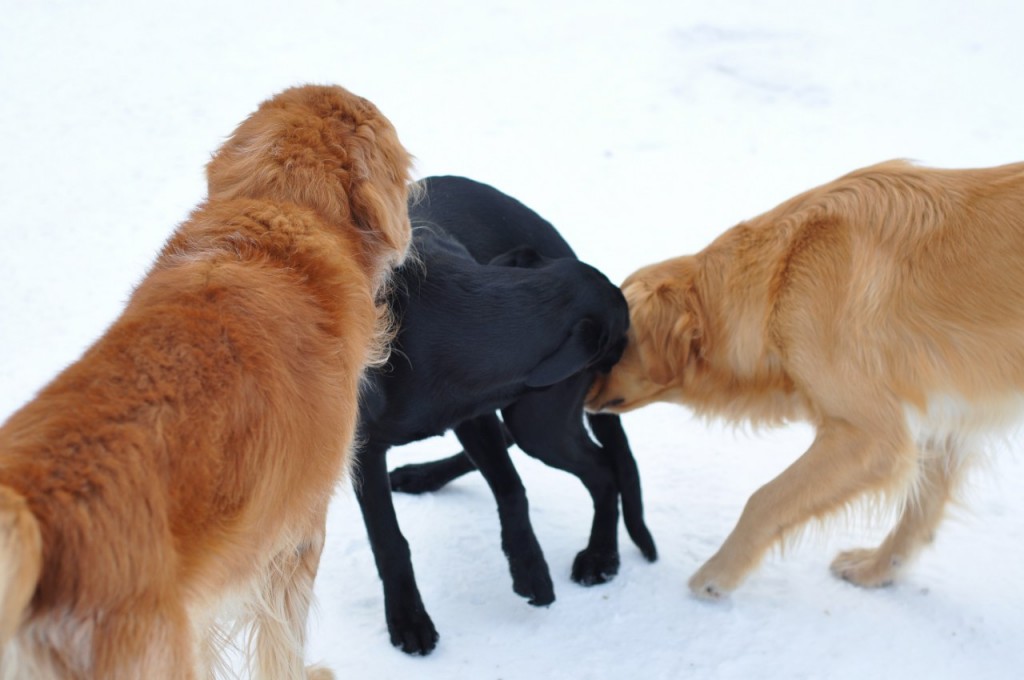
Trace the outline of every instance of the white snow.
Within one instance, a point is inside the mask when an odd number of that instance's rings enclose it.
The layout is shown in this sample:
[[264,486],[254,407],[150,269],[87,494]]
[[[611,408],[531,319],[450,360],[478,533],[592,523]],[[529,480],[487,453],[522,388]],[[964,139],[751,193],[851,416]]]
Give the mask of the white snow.
[[[897,156],[946,167],[993,165],[1022,159],[1024,144],[1024,5],[1013,0],[874,0],[834,3],[811,0],[456,1],[287,1],[0,2],[0,207],[0,420],[10,414],[103,332],[174,227],[204,195],[203,167],[211,152],[260,101],[290,84],[336,82],[377,102],[418,159],[417,174],[462,173],[512,193],[555,223],[580,255],[618,281],[639,265],[699,249],[734,223],[856,167]],[[941,528],[937,540],[891,589],[864,592],[829,576],[827,566],[838,549],[877,543],[887,528],[884,523],[836,522],[769,560],[726,603],[706,604],[688,596],[684,581],[722,542],[750,494],[800,454],[812,437],[806,425],[747,433],[696,420],[683,408],[657,405],[624,418],[643,476],[647,513],[662,559],[647,565],[621,531],[622,569],[614,583],[587,589],[570,582],[568,567],[590,531],[590,502],[578,481],[515,452],[531,501],[532,519],[555,579],[557,602],[536,610],[512,593],[491,496],[479,476],[467,477],[434,496],[395,498],[424,600],[443,637],[428,658],[409,658],[389,646],[381,590],[354,497],[347,484],[339,487],[317,585],[319,609],[311,624],[310,658],[331,664],[339,678],[480,680],[661,678],[1014,678],[1024,666],[1024,472],[1018,435],[974,478],[968,504]],[[448,437],[393,451],[392,465],[450,453],[457,445]]]

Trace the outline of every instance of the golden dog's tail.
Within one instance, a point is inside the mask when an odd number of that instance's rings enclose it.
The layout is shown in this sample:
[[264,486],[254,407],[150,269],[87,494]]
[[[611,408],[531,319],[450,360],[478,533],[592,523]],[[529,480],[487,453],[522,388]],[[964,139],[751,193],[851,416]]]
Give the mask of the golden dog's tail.
[[24,613],[35,592],[40,576],[42,564],[42,541],[39,525],[23,497],[13,489],[0,485],[0,649],[13,636],[24,617]]

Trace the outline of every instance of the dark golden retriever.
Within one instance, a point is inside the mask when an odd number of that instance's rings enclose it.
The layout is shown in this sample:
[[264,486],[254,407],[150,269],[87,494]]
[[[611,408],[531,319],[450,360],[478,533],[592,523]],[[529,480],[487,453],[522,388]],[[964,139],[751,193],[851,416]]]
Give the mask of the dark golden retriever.
[[631,311],[630,343],[620,363],[591,389],[590,409],[625,412],[655,401],[681,402],[701,413],[770,423],[797,418],[809,420],[817,429],[813,445],[794,464],[751,496],[736,526],[719,551],[691,578],[690,587],[700,597],[718,598],[736,588],[772,546],[811,519],[822,518],[868,492],[894,503],[900,513],[897,525],[878,548],[844,551],[832,564],[833,573],[863,587],[884,586],[931,538],[970,461],[991,435],[1017,418],[1024,407],[1024,163],[979,170],[935,170],[893,161],[860,170],[793,198],[767,213],[728,230],[702,252],[641,268],[623,283]]
[[[255,676],[277,680],[307,677],[303,657],[305,623],[322,546],[328,501],[350,459],[359,384],[367,364],[382,357],[388,328],[378,295],[392,268],[404,259],[410,237],[406,200],[410,159],[389,122],[373,104],[338,87],[306,86],[288,90],[260,105],[208,163],[209,196],[175,232],[119,317],[97,342],[0,428],[0,633],[2,677],[124,680],[210,677],[235,626],[249,629],[249,664]],[[309,677],[331,677],[325,669],[309,669]]]

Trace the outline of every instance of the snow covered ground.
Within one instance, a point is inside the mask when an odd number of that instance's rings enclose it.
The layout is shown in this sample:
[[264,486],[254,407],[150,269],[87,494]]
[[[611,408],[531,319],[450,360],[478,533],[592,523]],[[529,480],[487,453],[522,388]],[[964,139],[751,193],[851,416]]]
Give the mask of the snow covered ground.
[[[418,158],[417,174],[466,174],[514,194],[554,222],[582,257],[619,281],[639,265],[701,248],[721,230],[853,168],[896,156],[948,167],[992,165],[1024,158],[1024,5],[1012,0],[871,0],[843,3],[802,0],[464,1],[184,1],[153,3],[0,0],[0,127],[5,133],[0,173],[0,420],[7,416],[94,340],[113,319],[168,234],[204,195],[203,165],[217,145],[262,99],[300,82],[336,82],[374,100],[396,125],[405,144]],[[434,655],[409,659],[388,645],[380,588],[356,504],[347,484],[338,491],[317,587],[319,609],[311,625],[310,659],[328,662],[341,678],[446,680],[752,678],[1013,678],[1024,668],[1024,465],[1017,436],[974,481],[968,506],[944,525],[934,546],[890,589],[868,593],[833,579],[826,568],[837,549],[876,543],[888,527],[858,522],[836,525],[769,559],[730,600],[713,606],[688,597],[684,581],[725,539],[749,494],[784,468],[810,443],[807,426],[748,433],[698,421],[681,407],[653,406],[624,419],[643,475],[649,521],[662,557],[647,565],[622,532],[623,569],[613,583],[585,590],[568,580],[572,556],[585,544],[592,509],[579,482],[515,453],[530,496],[533,522],[553,572],[558,600],[548,609],[533,609],[512,593],[492,499],[480,478],[467,477],[435,496],[395,498],[425,602],[443,637]],[[393,451],[393,465],[453,452],[450,438]]]

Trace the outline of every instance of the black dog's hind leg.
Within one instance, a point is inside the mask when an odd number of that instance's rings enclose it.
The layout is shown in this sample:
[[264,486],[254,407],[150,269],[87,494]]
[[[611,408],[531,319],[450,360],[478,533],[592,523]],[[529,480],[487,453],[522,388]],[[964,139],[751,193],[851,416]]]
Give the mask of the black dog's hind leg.
[[439,636],[424,606],[415,581],[408,544],[399,527],[388,483],[386,450],[369,444],[359,452],[359,474],[353,481],[379,575],[383,583],[386,621],[392,644],[408,653],[429,654],[435,647]]
[[657,552],[654,540],[644,520],[641,488],[639,472],[619,416],[612,414],[588,414],[587,418],[590,428],[610,459],[614,467],[622,502],[623,519],[628,533],[646,559],[654,562],[657,558]]
[[502,425],[494,413],[466,421],[455,428],[455,432],[466,453],[484,477],[491,489],[498,507],[503,549],[508,559],[515,592],[524,597],[533,605],[547,605],[554,601],[554,591],[548,567],[530,522],[525,488],[509,457]]
[[591,440],[584,427],[582,403],[589,383],[585,376],[579,376],[541,391],[529,393],[502,411],[506,423],[519,448],[548,465],[568,472],[579,478],[591,496],[595,508],[589,544],[575,558],[571,574],[573,580],[584,585],[594,585],[610,581],[618,571],[620,561],[617,542],[618,514],[618,489],[613,468],[603,449]]

